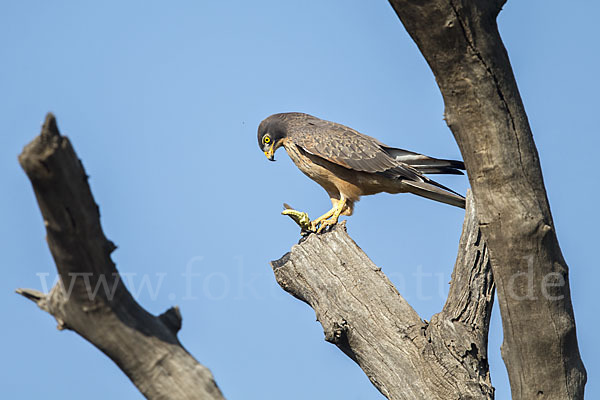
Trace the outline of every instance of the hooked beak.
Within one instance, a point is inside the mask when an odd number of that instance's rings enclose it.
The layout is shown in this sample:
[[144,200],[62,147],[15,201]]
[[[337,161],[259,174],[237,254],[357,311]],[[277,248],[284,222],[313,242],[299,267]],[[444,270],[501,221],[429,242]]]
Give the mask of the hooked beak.
[[274,157],[275,147],[274,142],[269,148],[269,150],[264,152],[265,156],[267,157],[269,161],[275,161]]

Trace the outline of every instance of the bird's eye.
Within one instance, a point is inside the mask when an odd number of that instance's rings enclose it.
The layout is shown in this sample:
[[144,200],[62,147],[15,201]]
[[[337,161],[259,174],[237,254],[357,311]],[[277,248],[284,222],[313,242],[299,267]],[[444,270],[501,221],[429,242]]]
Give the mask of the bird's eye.
[[267,144],[271,142],[271,140],[269,136],[265,136],[263,139],[263,141],[266,145]]

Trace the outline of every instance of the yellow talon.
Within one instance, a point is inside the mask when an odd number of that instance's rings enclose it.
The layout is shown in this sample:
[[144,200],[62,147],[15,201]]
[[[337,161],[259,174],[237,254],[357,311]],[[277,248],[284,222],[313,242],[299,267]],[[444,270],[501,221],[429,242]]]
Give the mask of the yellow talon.
[[301,228],[302,232],[314,232],[319,233],[323,231],[326,227],[336,225],[346,204],[346,199],[344,197],[336,203],[333,208],[320,217],[312,221],[309,218],[307,213],[295,210],[290,206],[284,202],[284,211],[282,211],[282,215],[287,215],[295,221]]
[[316,233],[321,233],[326,227],[331,226],[337,224],[340,216],[347,202],[345,197],[334,203],[334,207],[322,216],[311,222],[311,230],[316,231]]

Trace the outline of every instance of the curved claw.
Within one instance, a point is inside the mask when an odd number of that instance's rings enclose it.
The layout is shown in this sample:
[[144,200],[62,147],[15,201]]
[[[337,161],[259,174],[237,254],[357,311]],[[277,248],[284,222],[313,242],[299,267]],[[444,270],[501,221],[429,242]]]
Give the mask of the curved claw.
[[307,231],[311,230],[311,222],[306,212],[302,212],[295,210],[291,209],[287,209],[281,212],[282,215],[287,215],[298,224],[303,231]]
[[326,228],[334,225],[338,222],[337,218],[335,219],[330,219],[324,220],[320,222],[320,225],[316,231],[316,233],[320,233]]

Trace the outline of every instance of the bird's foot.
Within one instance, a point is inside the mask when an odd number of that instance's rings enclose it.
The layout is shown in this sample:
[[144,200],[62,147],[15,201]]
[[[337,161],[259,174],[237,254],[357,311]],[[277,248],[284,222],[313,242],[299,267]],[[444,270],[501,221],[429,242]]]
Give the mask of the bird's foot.
[[320,233],[328,227],[332,227],[338,223],[338,218],[332,218],[334,217],[320,221],[318,224],[318,229],[316,225],[313,227],[311,224],[311,229],[317,233]]
[[322,216],[311,222],[311,230],[315,231],[316,233],[320,233],[326,229],[327,227],[331,227],[337,224],[340,216],[346,206],[347,200],[343,197],[339,200],[334,201],[332,198],[333,208]]
[[340,207],[335,207],[322,216],[312,221],[309,218],[307,213],[295,210],[290,206],[284,202],[284,211],[282,211],[282,215],[287,215],[299,225],[304,235],[311,233],[320,233],[327,228],[337,224],[343,205]]

